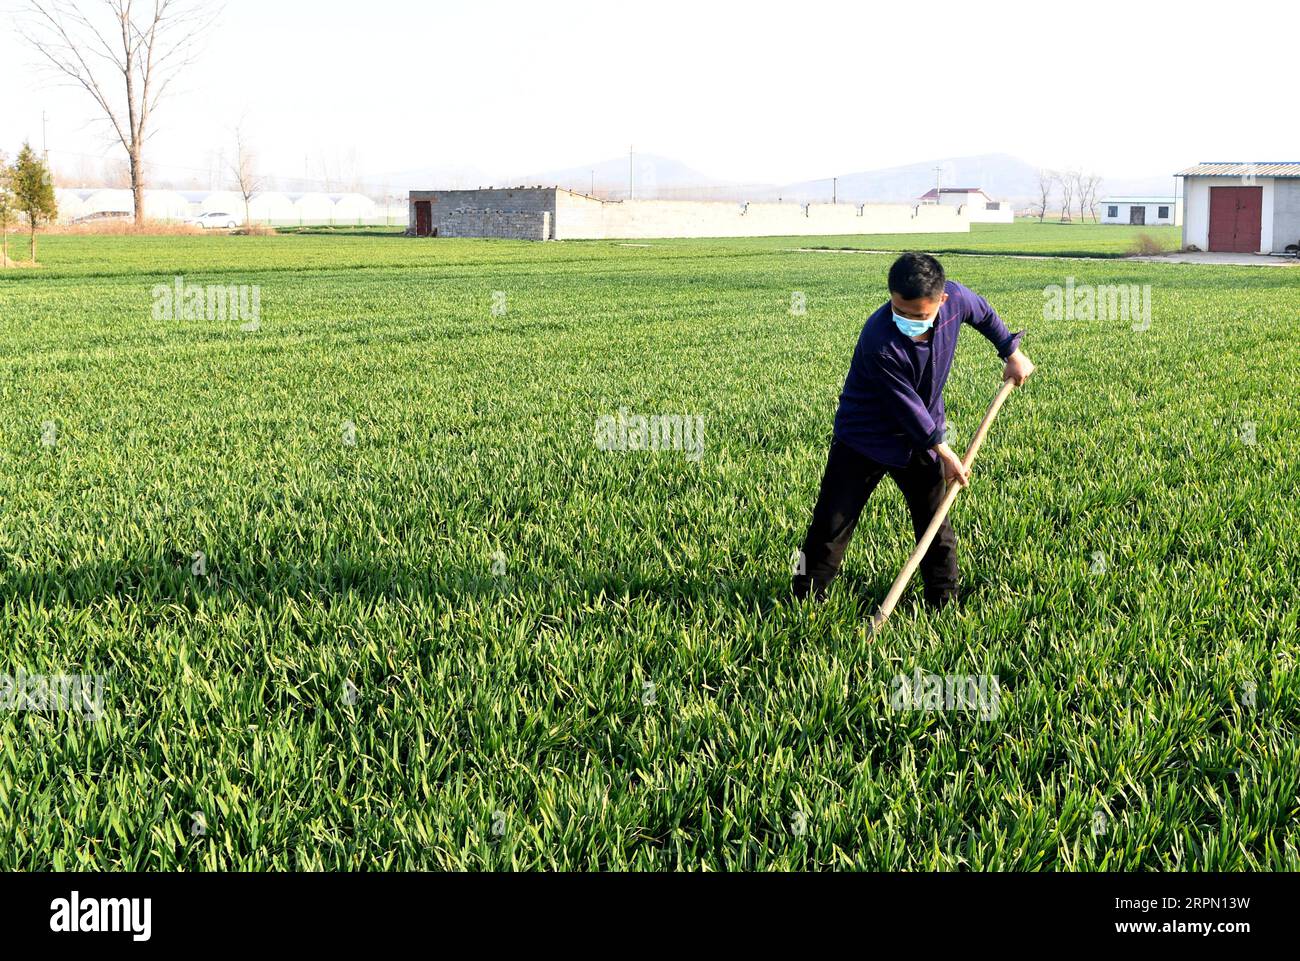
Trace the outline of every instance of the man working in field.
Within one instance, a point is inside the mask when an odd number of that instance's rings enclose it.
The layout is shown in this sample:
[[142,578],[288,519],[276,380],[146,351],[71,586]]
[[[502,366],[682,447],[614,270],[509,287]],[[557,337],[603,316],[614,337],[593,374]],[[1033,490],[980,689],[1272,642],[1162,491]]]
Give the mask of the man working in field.
[[[867,320],[855,350],[834,423],[834,436],[811,523],[802,548],[802,564],[792,582],[796,597],[822,596],[838,570],[867,499],[887,472],[904,495],[919,541],[953,480],[965,486],[969,479],[960,458],[944,441],[946,423],[942,392],[949,374],[961,325],[968,322],[992,343],[1006,363],[1003,377],[1022,385],[1035,367],[1018,348],[1024,332],[1013,334],[984,298],[956,282],[946,280],[941,263],[926,254],[906,253],[893,264],[888,277],[890,300]],[[927,603],[937,607],[956,601],[958,589],[956,538],[947,518],[920,565]]]

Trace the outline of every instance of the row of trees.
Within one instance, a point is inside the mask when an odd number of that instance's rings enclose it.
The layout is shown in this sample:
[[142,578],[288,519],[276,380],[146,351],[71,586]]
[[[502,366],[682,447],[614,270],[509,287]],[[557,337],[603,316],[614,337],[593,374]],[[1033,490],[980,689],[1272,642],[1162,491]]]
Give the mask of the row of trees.
[[19,216],[25,220],[30,230],[30,259],[34,264],[37,253],[36,233],[39,227],[53,219],[58,214],[52,178],[48,165],[25,143],[13,163],[7,163],[4,153],[0,151],[0,234],[4,238],[0,250],[0,267],[10,267],[8,248],[10,224],[17,222]]
[[1059,207],[1061,223],[1072,220],[1072,210],[1077,206],[1080,221],[1085,221],[1090,215],[1094,222],[1098,222],[1096,210],[1098,195],[1103,179],[1098,175],[1077,170],[1061,171],[1043,169],[1038,172],[1038,210],[1040,223],[1045,220],[1054,198],[1059,194]]

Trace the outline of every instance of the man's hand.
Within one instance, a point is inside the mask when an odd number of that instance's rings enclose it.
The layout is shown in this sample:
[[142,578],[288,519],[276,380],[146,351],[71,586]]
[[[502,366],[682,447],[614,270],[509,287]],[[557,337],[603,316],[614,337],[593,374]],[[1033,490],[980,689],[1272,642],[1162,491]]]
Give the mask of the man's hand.
[[969,474],[961,460],[951,448],[945,443],[941,443],[933,448],[943,465],[946,483],[959,482],[963,488],[969,484]]
[[1017,387],[1022,386],[1035,370],[1035,366],[1023,352],[1018,349],[1007,358],[1004,374],[1004,380],[1012,380]]

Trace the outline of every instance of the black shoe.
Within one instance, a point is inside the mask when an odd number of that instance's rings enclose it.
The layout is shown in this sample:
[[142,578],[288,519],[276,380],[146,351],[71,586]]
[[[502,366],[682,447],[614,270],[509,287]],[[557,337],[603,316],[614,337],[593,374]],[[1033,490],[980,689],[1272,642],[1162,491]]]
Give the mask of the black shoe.
[[934,610],[940,610],[949,607],[957,608],[959,605],[959,597],[956,589],[933,594],[926,592],[925,598],[925,602],[928,607]]
[[792,580],[792,594],[797,601],[802,601],[812,595],[817,602],[825,601],[829,584],[816,582],[810,577],[803,575],[797,575]]

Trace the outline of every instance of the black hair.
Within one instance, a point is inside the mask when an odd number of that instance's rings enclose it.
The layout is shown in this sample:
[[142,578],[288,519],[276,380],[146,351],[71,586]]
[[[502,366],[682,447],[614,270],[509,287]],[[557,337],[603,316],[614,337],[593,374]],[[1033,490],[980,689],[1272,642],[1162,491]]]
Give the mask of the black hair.
[[908,251],[898,258],[891,267],[888,277],[888,286],[891,293],[896,293],[908,301],[924,298],[934,298],[942,295],[946,279],[944,269],[937,259],[927,254]]

